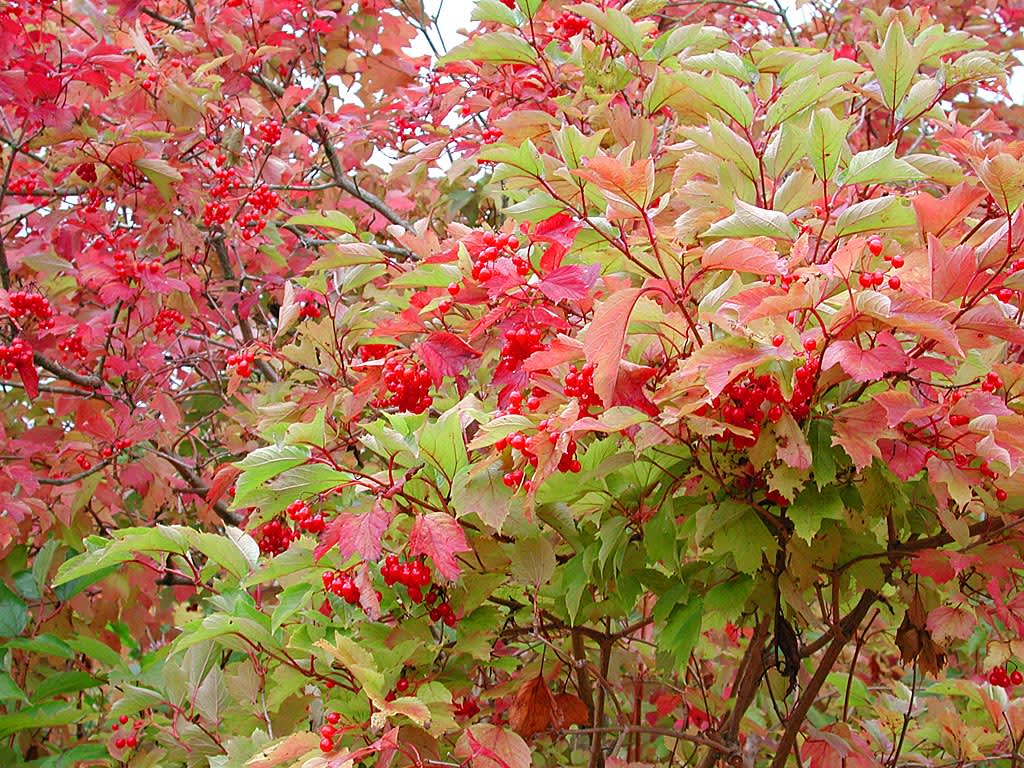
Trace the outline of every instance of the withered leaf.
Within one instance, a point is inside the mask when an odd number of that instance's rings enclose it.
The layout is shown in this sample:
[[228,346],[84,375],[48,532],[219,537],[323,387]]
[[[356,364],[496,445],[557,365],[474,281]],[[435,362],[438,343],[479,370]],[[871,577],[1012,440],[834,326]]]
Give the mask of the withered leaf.
[[525,739],[533,735],[547,730],[559,722],[557,703],[542,676],[538,675],[524,684],[517,693],[509,710],[509,722],[513,729]]

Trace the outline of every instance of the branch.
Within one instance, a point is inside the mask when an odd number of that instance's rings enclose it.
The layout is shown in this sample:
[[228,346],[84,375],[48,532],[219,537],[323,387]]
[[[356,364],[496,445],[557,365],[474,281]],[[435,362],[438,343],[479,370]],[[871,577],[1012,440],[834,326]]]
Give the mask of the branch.
[[[154,453],[169,462],[190,485],[190,491],[198,495],[205,496],[209,489],[192,466],[175,455],[156,449]],[[237,526],[242,522],[242,516],[231,510],[220,500],[211,505],[217,515],[226,523]]]
[[821,688],[846,645],[878,597],[877,593],[869,590],[863,594],[856,606],[835,628],[832,641],[818,665],[812,678],[789,714],[785,729],[777,747],[770,768],[784,768],[795,745],[797,736]]
[[360,188],[344,171],[326,129],[318,124],[317,133],[329,163],[334,181],[345,191],[382,215],[391,222],[409,231],[414,229],[411,223],[406,220],[375,195]]
[[33,356],[35,364],[40,367],[61,379],[91,389],[98,389],[102,387],[104,383],[100,377],[93,375],[85,375],[77,373],[44,356],[40,352],[35,352]]

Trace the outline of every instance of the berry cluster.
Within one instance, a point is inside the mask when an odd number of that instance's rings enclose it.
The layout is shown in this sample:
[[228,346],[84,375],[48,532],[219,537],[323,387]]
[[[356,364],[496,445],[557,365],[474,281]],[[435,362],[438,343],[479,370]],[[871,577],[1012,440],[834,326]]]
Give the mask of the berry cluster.
[[545,349],[546,345],[542,342],[543,330],[535,325],[520,323],[505,333],[502,347],[500,351],[500,363],[513,368],[518,368],[520,364],[536,352]]
[[508,256],[512,261],[519,275],[524,276],[530,272],[530,265],[528,260],[515,254],[520,245],[517,237],[507,233],[499,235],[487,231],[483,236],[483,248],[473,255],[472,278],[482,283],[489,281],[494,275],[494,264],[501,256]]
[[992,669],[988,676],[988,681],[991,685],[1009,689],[1024,683],[1024,674],[1018,668],[1009,673],[1005,667],[1000,666]]
[[[860,286],[865,289],[878,288],[886,281],[890,289],[898,291],[901,287],[901,277],[893,275],[886,278],[885,271],[872,271],[864,270],[859,274],[858,281]],[[884,241],[877,235],[873,235],[867,239],[867,247],[872,256],[879,256],[884,251]],[[883,260],[890,263],[892,267],[897,269],[903,266],[905,262],[904,257],[899,254],[884,254]]]
[[185,323],[185,317],[180,311],[173,309],[165,308],[158,313],[154,320],[155,330],[157,334],[170,334],[175,332],[179,326]]
[[12,319],[19,320],[30,315],[36,319],[41,328],[51,328],[53,324],[53,310],[47,298],[38,293],[31,293],[23,291],[17,291],[9,294],[10,309],[9,314]]
[[227,361],[228,365],[234,367],[236,374],[243,378],[248,378],[252,372],[252,368],[256,353],[252,350],[246,350],[241,352],[232,354],[228,356]]
[[508,396],[508,404],[503,413],[509,415],[521,415],[525,397],[525,404],[530,411],[536,411],[540,406],[546,391],[538,387],[534,387],[528,398],[522,392],[517,390],[512,391]]
[[299,532],[294,530],[281,518],[275,518],[260,526],[258,542],[261,553],[275,556],[284,552],[290,547],[293,542],[299,538]]
[[31,362],[33,358],[33,353],[31,348],[26,341],[20,338],[16,338],[8,345],[0,345],[0,375],[6,378],[11,376],[17,370],[19,366]]
[[588,20],[576,14],[569,11],[563,11],[554,22],[554,27],[562,39],[566,40],[588,29],[589,24]]
[[498,127],[489,126],[484,128],[481,137],[482,144],[491,144],[501,140],[503,133]]
[[593,376],[595,368],[594,363],[586,363],[581,369],[574,365],[570,365],[563,387],[563,392],[567,398],[576,398],[579,404],[581,416],[589,416],[591,408],[598,408],[602,406],[601,398],[596,395],[593,388]]
[[275,120],[268,118],[255,125],[255,131],[260,140],[269,145],[274,145],[280,140],[282,133],[282,126]]
[[75,458],[77,464],[78,464],[82,471],[88,471],[92,468],[92,464],[87,457],[83,454],[77,454]]
[[[145,723],[141,720],[136,720],[133,724],[132,731],[124,735],[120,735],[115,738],[114,745],[116,749],[135,749],[138,745],[138,735]],[[121,726],[127,725],[129,718],[127,715],[120,715],[118,722],[111,725],[111,731],[116,734],[121,730]]]
[[320,750],[325,753],[331,752],[334,748],[334,738],[338,731],[337,727],[341,718],[340,712],[332,711],[327,713],[325,718],[326,722],[319,730],[321,738],[319,745]]
[[83,361],[89,357],[82,337],[78,333],[74,333],[59,341],[58,346],[61,352],[62,360],[68,362],[74,360]]
[[203,213],[203,222],[205,227],[209,228],[219,224],[221,226],[227,223],[231,216],[231,207],[228,203],[222,202],[211,201],[206,203]]
[[361,361],[365,362],[373,360],[379,360],[385,357],[395,349],[394,345],[386,344],[365,344],[359,347],[359,356]]
[[80,163],[75,169],[76,175],[88,184],[94,184],[98,181],[98,177],[94,163]]
[[[453,608],[444,598],[444,593],[438,585],[433,585],[430,568],[423,559],[414,559],[403,562],[395,555],[388,555],[381,566],[381,575],[386,585],[390,587],[399,584],[405,586],[410,600],[415,604],[424,604],[428,607],[431,621],[443,621],[449,628],[457,625],[457,619]],[[430,587],[425,595],[423,589]]]
[[8,185],[8,190],[10,194],[15,195],[32,196],[40,185],[40,181],[35,172],[27,175],[11,179]]
[[350,573],[346,571],[325,571],[322,575],[322,580],[325,590],[332,593],[341,598],[350,605],[356,605],[359,601],[360,595],[360,591],[354,579]]
[[266,227],[266,216],[280,204],[280,196],[264,184],[254,189],[246,201],[251,204],[255,210],[245,210],[238,216],[237,223],[244,234],[251,235],[260,233]]
[[[525,473],[525,466],[537,467],[539,460],[537,454],[530,449],[528,438],[521,432],[515,432],[495,442],[495,449],[501,452],[510,447],[514,454],[519,453],[525,460],[525,464],[504,474],[502,483],[511,488],[517,488],[521,486],[528,491],[532,489],[531,480],[524,481]],[[581,465],[577,457],[577,444],[575,438],[570,437],[566,445],[564,452],[560,455],[557,467],[558,471],[564,473],[570,472],[577,473],[581,471]],[[548,431],[551,423],[545,419],[538,423],[538,429],[542,432],[548,432],[548,441],[552,444],[556,444],[561,436],[558,431]]]
[[145,274],[158,275],[162,272],[162,264],[158,261],[154,261],[137,263],[129,252],[125,250],[118,250],[113,254],[114,266],[114,272],[119,279],[127,283],[140,277]]
[[410,359],[403,360],[399,357],[389,357],[384,364],[383,381],[389,396],[378,398],[375,402],[376,407],[394,407],[399,411],[415,413],[424,413],[434,401],[429,393],[431,379],[426,367]]
[[132,441],[126,438],[120,438],[115,440],[112,445],[103,447],[101,451],[102,458],[107,459],[111,458],[116,454],[118,454],[126,450],[132,446]]
[[243,187],[243,183],[236,169],[220,167],[227,161],[225,155],[218,155],[217,160],[218,169],[213,173],[217,183],[211,188],[210,193],[213,198],[222,198],[228,195],[232,191],[239,190]]
[[299,317],[306,319],[319,319],[322,313],[315,293],[309,291],[302,294],[299,298],[299,307],[300,305]]
[[314,513],[303,500],[296,500],[287,506],[285,511],[289,518],[296,523],[299,528],[304,531],[313,534],[319,534],[325,529],[325,518],[321,512]]

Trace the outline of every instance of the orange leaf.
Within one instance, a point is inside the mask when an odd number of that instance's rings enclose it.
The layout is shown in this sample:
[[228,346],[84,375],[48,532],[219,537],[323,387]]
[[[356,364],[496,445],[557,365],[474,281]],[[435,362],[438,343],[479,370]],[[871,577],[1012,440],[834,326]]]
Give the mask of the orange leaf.
[[525,683],[516,695],[509,711],[509,721],[513,729],[525,738],[547,730],[558,723],[557,704],[541,675]]
[[585,727],[590,725],[591,719],[589,711],[585,703],[576,694],[562,693],[555,696],[558,715],[558,726],[563,729],[567,728],[572,725],[577,725]]

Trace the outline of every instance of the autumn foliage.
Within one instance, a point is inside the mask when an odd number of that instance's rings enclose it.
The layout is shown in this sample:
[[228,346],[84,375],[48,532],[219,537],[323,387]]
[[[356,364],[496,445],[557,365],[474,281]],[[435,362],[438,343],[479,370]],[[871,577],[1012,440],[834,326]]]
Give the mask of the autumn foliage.
[[[476,0],[470,38],[447,50],[432,16],[417,3],[271,0],[0,1],[0,765],[255,768],[626,766],[1016,766],[1024,739],[1024,474],[1024,109],[1008,100],[1007,74],[1020,48],[1024,9],[1011,3],[843,4],[830,8],[656,0],[575,4],[544,0]],[[436,56],[409,53],[417,36]]]

